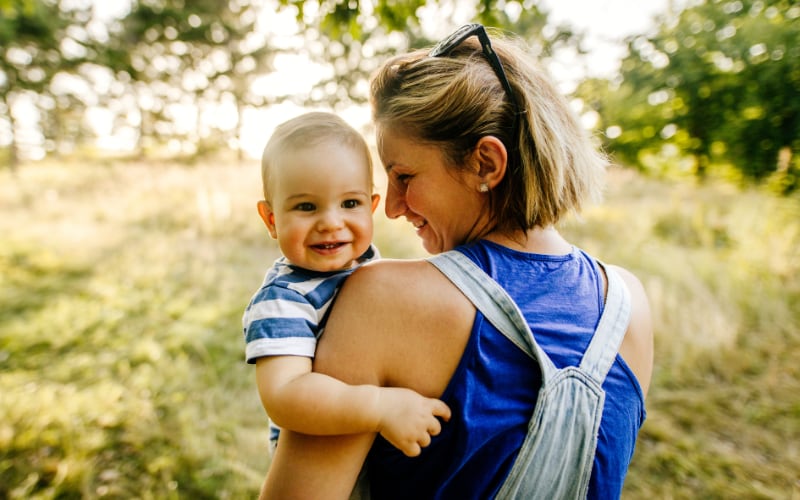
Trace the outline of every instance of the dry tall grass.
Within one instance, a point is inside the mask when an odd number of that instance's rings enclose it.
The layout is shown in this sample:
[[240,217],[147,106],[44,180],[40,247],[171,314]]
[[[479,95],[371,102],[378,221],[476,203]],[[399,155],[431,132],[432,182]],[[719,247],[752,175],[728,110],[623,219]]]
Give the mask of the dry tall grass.
[[612,174],[607,202],[588,212],[583,223],[564,228],[578,243],[606,259],[627,266],[641,277],[652,303],[656,337],[656,366],[653,386],[648,401],[648,417],[640,438],[624,494],[625,498],[800,498],[800,283],[800,204],[798,199],[780,199],[754,189],[744,190],[712,183],[702,186],[660,183],[626,172]]
[[[253,496],[267,467],[265,419],[254,390],[252,368],[242,363],[241,310],[277,252],[254,211],[260,188],[257,165],[120,164],[51,164],[23,166],[16,174],[0,174],[0,498],[240,498]],[[755,190],[742,191],[721,185],[664,184],[626,172],[613,172],[606,201],[562,228],[576,244],[609,262],[626,266],[642,278],[652,303],[656,332],[656,370],[647,415],[624,494],[625,498],[800,498],[800,223],[798,199],[779,199]],[[384,256],[403,257],[423,255],[408,224],[386,221],[379,213],[375,238]]]

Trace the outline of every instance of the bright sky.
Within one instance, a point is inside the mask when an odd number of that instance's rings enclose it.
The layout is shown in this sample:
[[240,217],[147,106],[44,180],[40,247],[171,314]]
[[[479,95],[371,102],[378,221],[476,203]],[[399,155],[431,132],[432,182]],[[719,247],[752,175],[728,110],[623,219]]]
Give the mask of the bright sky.
[[[590,75],[606,77],[610,76],[619,68],[619,63],[625,54],[624,38],[629,35],[646,33],[654,27],[655,16],[666,14],[670,6],[670,0],[540,0],[542,5],[550,12],[550,21],[556,24],[571,24],[575,29],[586,33],[586,45],[592,54],[586,61]],[[551,70],[557,79],[570,80],[582,76],[579,68],[574,68],[574,59],[563,53]],[[673,0],[672,3],[682,5],[684,0]]]

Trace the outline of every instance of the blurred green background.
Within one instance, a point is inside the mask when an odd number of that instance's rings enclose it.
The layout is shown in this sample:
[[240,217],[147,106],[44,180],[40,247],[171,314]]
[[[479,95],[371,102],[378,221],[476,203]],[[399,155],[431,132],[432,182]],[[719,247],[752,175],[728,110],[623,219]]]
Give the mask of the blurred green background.
[[[259,167],[244,139],[260,110],[284,116],[287,104],[349,112],[364,106],[366,77],[387,54],[427,44],[456,26],[428,25],[424,18],[458,8],[463,16],[519,34],[546,65],[568,52],[591,53],[584,33],[568,24],[551,22],[545,4],[534,2],[360,2],[150,1],[120,2],[0,0],[0,498],[254,498],[267,467],[265,415],[256,395],[252,368],[243,362],[241,312],[278,251],[256,215],[255,203],[260,197]],[[646,420],[626,484],[624,498],[800,498],[800,156],[800,6],[790,1],[705,1],[669,4],[647,33],[626,36],[627,55],[612,75],[561,82],[583,120],[620,166],[610,169],[606,199],[560,229],[576,244],[607,261],[628,267],[642,279],[652,303],[656,337],[656,361]],[[410,226],[377,214],[376,243],[389,258],[425,256]],[[287,77],[282,57],[299,55],[312,63],[314,81],[297,83],[300,94],[278,92]],[[254,137],[258,151],[269,134],[263,126]]]

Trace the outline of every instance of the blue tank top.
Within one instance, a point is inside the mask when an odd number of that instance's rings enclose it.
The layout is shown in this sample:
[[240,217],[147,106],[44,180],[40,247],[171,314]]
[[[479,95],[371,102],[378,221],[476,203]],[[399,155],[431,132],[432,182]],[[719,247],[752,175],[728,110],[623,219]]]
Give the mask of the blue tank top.
[[[451,420],[418,458],[408,458],[379,437],[369,455],[368,468],[373,498],[472,498],[481,499],[494,497],[508,475],[525,437],[529,420],[537,398],[541,377],[536,364],[477,312],[470,338],[454,375],[441,397],[454,411]],[[518,252],[484,240],[458,249],[496,280],[517,303],[539,344],[558,368],[578,365],[596,327],[603,309],[602,279],[597,263],[585,253],[577,249],[565,256],[540,255]],[[588,498],[616,498],[620,496],[623,480],[633,453],[636,436],[645,416],[642,392],[634,375],[618,355],[603,385],[606,397],[589,488]]]

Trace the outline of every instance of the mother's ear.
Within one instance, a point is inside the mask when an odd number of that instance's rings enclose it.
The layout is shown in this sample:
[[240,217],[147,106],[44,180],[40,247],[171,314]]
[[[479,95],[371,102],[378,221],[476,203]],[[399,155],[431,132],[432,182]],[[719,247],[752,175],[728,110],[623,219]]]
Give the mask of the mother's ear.
[[508,157],[507,151],[503,143],[496,136],[483,136],[477,143],[473,153],[474,159],[478,165],[478,174],[481,183],[492,189],[500,183],[504,177],[506,173]]

